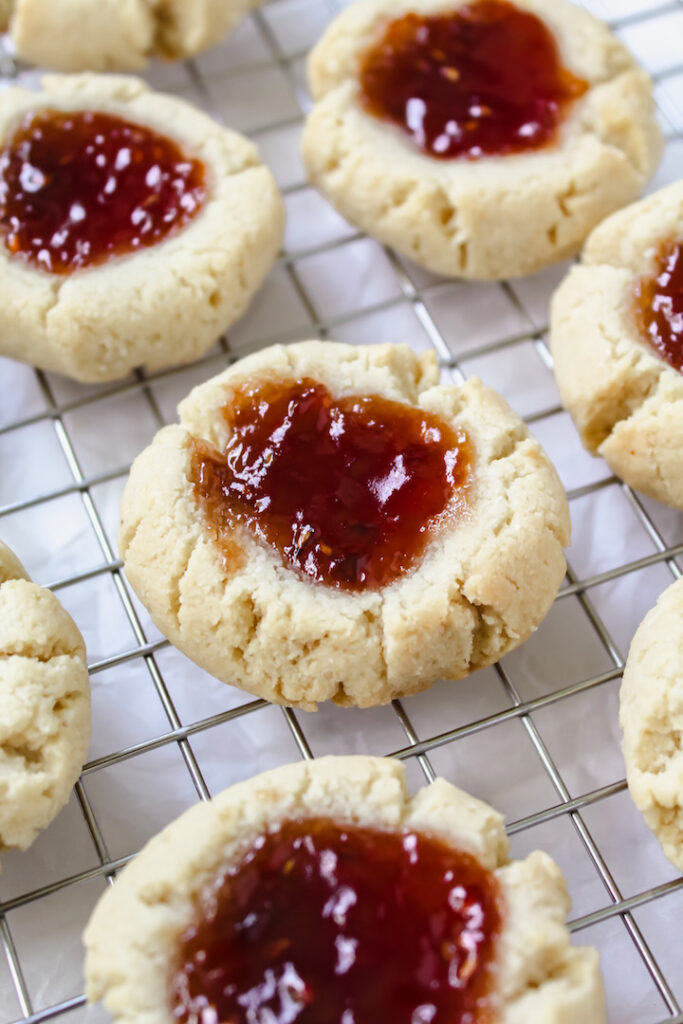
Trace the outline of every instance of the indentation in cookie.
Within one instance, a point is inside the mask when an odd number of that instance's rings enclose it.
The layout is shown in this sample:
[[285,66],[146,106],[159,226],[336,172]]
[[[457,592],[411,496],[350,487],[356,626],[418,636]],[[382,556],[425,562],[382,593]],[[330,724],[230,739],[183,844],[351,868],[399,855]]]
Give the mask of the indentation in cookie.
[[[223,411],[231,432],[223,453],[204,441],[192,440],[189,477],[196,497],[218,537],[232,537],[239,523],[280,552],[285,562],[313,580],[348,590],[374,589],[388,584],[415,564],[433,533],[445,516],[457,516],[464,508],[473,465],[474,451],[465,431],[452,426],[433,414],[376,395],[335,398],[325,386],[311,379],[295,380],[257,379],[237,387]],[[229,541],[228,562],[242,565],[242,553]]]
[[394,832],[316,819],[286,821],[276,830],[259,836],[241,863],[228,869],[205,894],[196,919],[184,934],[171,987],[171,1004],[175,1020],[189,1023],[210,1014],[220,1021],[250,1018],[283,1022],[328,1020],[365,1024],[386,1018],[401,1024],[427,1024],[436,1017],[482,1024],[490,1019],[490,990],[495,986],[495,955],[503,918],[503,898],[497,878],[472,855],[431,836],[412,831]]
[[634,289],[634,310],[639,330],[643,338],[657,354],[676,370],[683,371],[683,243],[676,240],[667,240],[660,245],[657,255],[655,272],[649,276],[639,278]]
[[419,150],[437,158],[467,157],[471,159],[537,149],[555,142],[558,128],[573,102],[587,91],[589,84],[562,66],[554,37],[539,17],[504,0],[479,0],[446,13],[423,15],[411,12],[384,24],[377,42],[360,58],[360,101],[371,114],[394,123],[406,132]]
[[108,113],[91,111],[61,111],[47,109],[27,114],[7,142],[0,156],[0,229],[9,253],[53,274],[67,274],[157,244],[187,225],[201,208],[208,195],[204,163],[184,153],[173,140],[145,126]]

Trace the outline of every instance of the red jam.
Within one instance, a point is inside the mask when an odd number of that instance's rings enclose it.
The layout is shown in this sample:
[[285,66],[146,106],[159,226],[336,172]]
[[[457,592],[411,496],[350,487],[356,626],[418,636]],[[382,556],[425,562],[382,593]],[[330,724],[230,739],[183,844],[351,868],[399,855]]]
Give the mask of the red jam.
[[657,271],[655,275],[638,281],[635,290],[635,301],[636,315],[641,333],[659,356],[675,369],[683,372],[683,242],[669,242],[662,246],[657,257]]
[[312,580],[352,590],[384,586],[412,566],[423,551],[432,531],[446,514],[463,507],[472,464],[471,446],[463,430],[454,430],[440,418],[411,406],[375,396],[335,399],[322,384],[309,379],[258,381],[238,389],[224,412],[232,432],[224,453],[201,441],[193,441],[189,478],[217,536],[229,536],[237,524],[245,524],[256,536],[278,550],[285,561]]
[[411,12],[384,25],[380,39],[362,57],[360,71],[360,100],[371,114],[394,123],[408,133],[417,148],[435,158],[477,158],[483,155],[502,155],[536,149],[553,143],[570,103],[585,92],[589,85],[562,66],[553,35],[538,17],[504,0],[478,0],[446,14],[423,16]]
[[9,252],[44,270],[57,274],[66,274],[156,244],[188,223],[200,209],[207,193],[203,163],[184,154],[176,143],[146,127],[106,113],[45,111],[27,114],[0,154],[0,229]]
[[189,1024],[407,1024],[489,1024],[493,1019],[490,996],[495,984],[495,953],[502,922],[502,900],[496,878],[472,856],[425,835],[386,832],[315,819],[287,823],[277,832],[261,837],[240,866],[226,873],[205,899],[197,922],[183,935],[177,968],[171,984],[171,1008],[176,1020]]

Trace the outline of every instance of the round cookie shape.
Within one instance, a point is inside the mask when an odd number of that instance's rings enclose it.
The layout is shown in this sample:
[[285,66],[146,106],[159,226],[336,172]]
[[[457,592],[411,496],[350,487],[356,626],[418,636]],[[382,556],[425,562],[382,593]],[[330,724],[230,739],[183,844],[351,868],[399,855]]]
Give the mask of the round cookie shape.
[[[87,992],[89,1000],[102,999],[116,1022],[135,1022],[143,1015],[149,1024],[172,1024],[171,991],[183,937],[213,899],[216,883],[241,867],[254,849],[291,823],[329,819],[336,825],[402,835],[409,848],[419,849],[418,839],[431,837],[476,860],[501,894],[503,924],[494,946],[493,981],[488,1008],[500,1024],[518,1024],[530,1020],[542,1024],[563,1020],[603,1024],[607,1018],[596,950],[570,946],[565,920],[569,905],[561,872],[547,855],[537,850],[522,861],[509,863],[507,843],[500,814],[441,779],[408,797],[403,766],[387,759],[364,757],[330,757],[279,768],[227,789],[210,802],[193,807],[152,840],[100,900],[85,931]],[[349,998],[353,997],[353,966],[349,972]],[[352,903],[347,915],[352,923],[356,912]]]
[[[491,156],[440,158],[421,151],[405,130],[368,112],[358,88],[363,59],[390,25],[402,18],[437,18],[478,9],[476,0],[359,0],[335,19],[312,52],[309,61],[309,81],[315,104],[305,125],[301,151],[311,180],[346,218],[370,234],[438,274],[478,279],[497,279],[527,274],[576,252],[591,229],[610,212],[634,199],[652,174],[661,153],[661,136],[655,120],[650,81],[620,42],[592,16],[564,0],[518,0],[514,7],[541,20],[554,38],[563,70],[588,88],[560,116],[555,140],[537,149]],[[461,78],[457,65],[443,68],[444,77]],[[417,133],[422,113],[410,110],[410,119]],[[447,132],[458,133],[460,124],[448,122]]]
[[683,725],[683,580],[678,580],[664,591],[638,628],[630,647],[620,692],[620,723],[623,733],[622,746],[630,795],[662,847],[664,854],[679,870],[683,870],[683,753],[680,742]]
[[0,851],[12,848],[26,849],[65,805],[84,763],[90,738],[90,692],[83,639],[73,621],[53,594],[31,582],[13,553],[0,541]]
[[589,236],[579,265],[572,268],[553,296],[551,308],[551,343],[555,373],[563,404],[570,413],[586,449],[605,458],[611,469],[626,483],[668,505],[683,509],[683,374],[660,355],[641,326],[642,293],[662,274],[662,256],[683,240],[683,182],[677,182],[609,217]]
[[[462,386],[440,386],[435,356],[415,354],[405,345],[359,346],[313,341],[269,348],[244,359],[195,390],[179,407],[180,423],[163,428],[133,464],[122,502],[119,547],[129,581],[161,630],[180,649],[214,676],[274,702],[313,709],[320,700],[368,707],[425,689],[441,676],[456,679],[494,661],[528,637],[549,609],[566,568],[561,547],[569,541],[569,507],[554,469],[521,420],[498,395],[473,378]],[[306,378],[325,386],[334,398],[378,396],[434,416],[466,434],[472,447],[472,473],[458,514],[439,523],[416,564],[383,586],[349,591],[318,582],[293,569],[279,553],[238,522],[228,533],[215,527],[197,500],[193,483],[193,448],[199,440],[224,453],[232,434],[224,411],[236,390],[257,381],[299,381]]]
[[[165,138],[203,169],[205,194],[197,213],[158,243],[64,275],[36,269],[0,243],[0,283],[6,298],[0,313],[0,353],[86,382],[118,379],[140,365],[150,370],[190,361],[202,354],[245,309],[275,259],[282,236],[284,206],[271,174],[260,162],[255,147],[245,138],[225,128],[180,99],[151,92],[140,79],[85,74],[78,76],[46,76],[39,93],[12,87],[0,95],[0,141],[6,149],[19,124],[50,110],[80,117],[84,111],[120,120]],[[163,187],[165,177],[152,165],[149,188]],[[115,160],[131,148],[122,144]]]
[[63,72],[98,71],[135,71],[143,69],[151,58],[178,60],[195,56],[221,40],[259,0],[113,0],[52,0],[48,5],[41,0],[4,0],[0,10],[3,28],[8,28],[16,53],[25,61]]

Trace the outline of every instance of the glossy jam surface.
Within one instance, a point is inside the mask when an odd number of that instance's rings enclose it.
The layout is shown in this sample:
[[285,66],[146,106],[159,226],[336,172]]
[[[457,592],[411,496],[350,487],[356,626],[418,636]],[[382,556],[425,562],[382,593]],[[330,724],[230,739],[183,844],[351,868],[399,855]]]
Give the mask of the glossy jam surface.
[[673,241],[662,245],[657,258],[657,272],[651,277],[638,280],[635,290],[635,302],[636,314],[641,334],[661,358],[679,371],[683,371],[683,242]]
[[377,117],[391,121],[407,132],[418,149],[435,158],[474,158],[533,150],[553,142],[570,103],[584,93],[589,85],[562,67],[554,37],[540,19],[504,0],[479,0],[446,14],[423,16],[411,12],[384,25],[378,41],[360,59],[360,99],[366,109]]
[[262,837],[237,870],[226,875],[206,898],[197,923],[183,936],[177,969],[172,983],[171,1002],[175,1019],[192,1024],[385,1024],[490,1024],[490,993],[494,983],[496,940],[501,927],[502,903],[496,880],[476,859],[433,838],[411,833],[391,833],[357,827],[343,827],[325,819],[285,823],[279,831]]
[[0,155],[0,229],[9,252],[48,272],[64,275],[155,244],[187,224],[200,208],[207,194],[203,163],[184,154],[176,143],[148,128],[102,112],[43,110],[26,115]]
[[279,551],[286,563],[318,582],[348,589],[376,588],[386,584],[413,565],[442,517],[462,509],[472,468],[472,449],[464,432],[453,430],[437,416],[376,396],[335,399],[322,384],[307,379],[295,381],[258,381],[239,388],[224,411],[232,431],[226,450],[219,452],[205,442],[193,442],[189,479],[218,537],[229,534],[238,522],[246,525],[253,533]]

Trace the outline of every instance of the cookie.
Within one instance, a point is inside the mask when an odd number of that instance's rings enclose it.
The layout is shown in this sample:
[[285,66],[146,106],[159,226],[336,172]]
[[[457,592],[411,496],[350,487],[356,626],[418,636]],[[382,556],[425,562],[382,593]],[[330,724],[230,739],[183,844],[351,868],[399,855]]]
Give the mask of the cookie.
[[[140,365],[151,370],[196,359],[245,310],[278,253],[283,227],[283,203],[270,171],[260,164],[256,148],[245,138],[221,126],[182,100],[152,92],[137,78],[86,75],[45,77],[41,93],[12,87],[0,95],[0,134],[4,147],[0,160],[0,287],[5,298],[0,311],[0,353],[86,382],[118,379]],[[23,162],[28,151],[33,165],[31,189],[24,189]],[[65,152],[69,153],[68,176],[64,172]]]
[[[188,992],[193,988],[195,1006],[214,1007],[218,1019],[249,1020],[248,1005],[275,1009],[279,998],[291,998],[292,1021],[300,1003],[329,1006],[329,1019],[432,1020],[439,1002],[453,999],[461,1010],[474,992],[499,1024],[546,1023],[565,1021],[602,1024],[606,1018],[597,951],[570,945],[565,919],[570,904],[560,870],[547,855],[537,850],[522,861],[510,862],[502,818],[496,811],[439,778],[410,799],[401,763],[370,757],[328,757],[282,767],[227,789],[210,802],[194,806],[150,842],[99,901],[84,934],[88,1000],[102,999],[116,1022],[159,1024],[192,1019]],[[210,998],[210,964],[200,958],[189,972],[183,960],[194,938],[211,928],[220,931],[218,977],[235,1005]],[[470,916],[459,945],[438,942],[450,914]],[[250,885],[237,935],[229,925],[230,892],[243,896]],[[419,941],[422,970],[416,970],[417,957],[401,974],[400,957]],[[429,873],[430,857],[443,866],[453,856],[450,877]],[[383,933],[374,907],[383,895],[389,922]],[[434,929],[430,936],[415,932],[423,927],[425,906]],[[402,887],[396,914],[391,911],[395,885]],[[382,953],[396,943],[399,963]],[[376,997],[375,1014],[367,1012],[367,997]],[[285,857],[288,885],[280,885]],[[238,985],[225,985],[232,969]],[[479,885],[476,895],[469,883],[476,877]],[[315,905],[329,897],[320,915]],[[379,931],[378,952],[370,945]]]
[[31,582],[15,555],[0,542],[0,851],[12,848],[26,849],[34,840],[39,830],[46,827],[66,803],[86,757],[90,734],[90,692],[83,639],[73,621],[53,594]]
[[[668,505],[683,509],[683,255],[683,182],[678,182],[611,216],[592,233],[586,244],[580,264],[571,270],[554,295],[551,307],[551,343],[556,377],[563,404],[570,413],[586,449],[605,458],[611,469],[626,483]],[[671,351],[667,354],[662,331],[668,332]],[[656,279],[664,273],[669,284],[657,286]]]
[[[312,710],[320,700],[367,707],[420,691],[442,676],[456,679],[493,662],[528,637],[549,609],[566,568],[561,547],[569,541],[568,504],[554,469],[521,420],[498,395],[473,378],[461,386],[440,386],[434,354],[417,355],[404,345],[359,346],[313,341],[266,349],[244,359],[196,389],[179,405],[180,423],[163,428],[133,464],[122,502],[119,546],[129,581],[161,630],[177,647],[214,676],[272,701]],[[265,428],[276,448],[286,433],[291,399],[298,431],[268,469],[272,452],[259,455],[250,431]],[[235,496],[242,483],[223,478],[242,459],[252,505],[221,506],[221,494]],[[358,417],[377,401],[374,433],[360,426],[355,449],[339,447],[339,428],[351,445]],[[397,445],[383,469],[373,461],[386,440]],[[399,442],[415,423],[423,443]],[[336,476],[335,447],[344,466]],[[295,395],[302,381],[308,396]],[[441,463],[438,444],[447,444]]]
[[1,10],[4,28],[8,27],[17,56],[28,62],[65,72],[94,71],[134,71],[143,69],[150,58],[181,59],[192,57],[220,41],[259,0],[125,0],[49,0],[5,0]]
[[[635,199],[653,172],[661,151],[660,133],[656,124],[650,82],[621,43],[587,12],[561,0],[520,0],[514,5],[500,0],[358,0],[335,19],[309,56],[309,83],[315,103],[305,125],[301,150],[310,180],[350,222],[439,275],[494,280],[526,274],[575,253],[591,229],[612,211]],[[538,46],[545,46],[547,104],[543,109],[545,129],[532,101],[517,108],[507,102],[536,88],[530,70],[538,80]],[[512,42],[493,25],[490,37],[470,39],[473,24],[493,22],[501,17],[521,20]],[[452,24],[464,12],[465,28],[455,45]],[[401,76],[392,75],[396,52],[404,52]],[[567,81],[574,83],[565,102],[556,101]],[[453,107],[463,106],[463,118],[453,121]],[[480,81],[475,77],[478,66],[487,69]],[[424,54],[415,39],[423,32]],[[479,102],[490,87],[490,103]],[[519,59],[509,60],[509,43]]]
[[6,31],[9,25],[14,0],[0,0],[0,31]]
[[683,870],[683,755],[680,739],[683,728],[683,580],[678,580],[666,589],[640,625],[633,639],[624,672],[620,695],[620,724],[623,731],[623,750],[629,792],[647,824],[659,841],[666,856],[678,869]]

